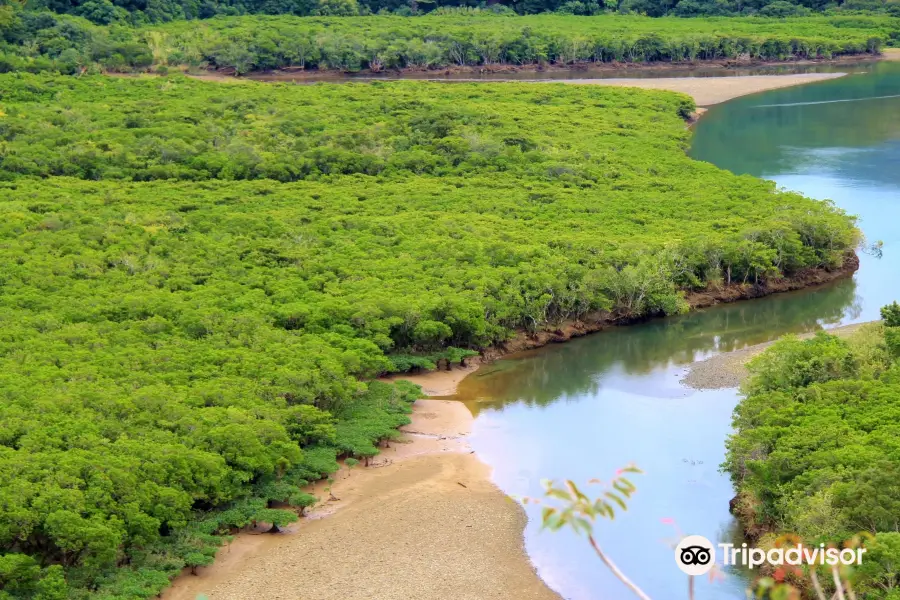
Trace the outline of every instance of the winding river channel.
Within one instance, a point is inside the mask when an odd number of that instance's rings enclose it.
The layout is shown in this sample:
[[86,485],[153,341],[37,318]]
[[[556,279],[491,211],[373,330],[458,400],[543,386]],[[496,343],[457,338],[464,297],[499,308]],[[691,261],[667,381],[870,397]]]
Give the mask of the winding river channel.
[[[709,309],[682,317],[613,330],[497,362],[462,381],[458,395],[477,414],[472,443],[481,458],[493,467],[495,482],[513,496],[539,496],[541,478],[608,479],[620,467],[633,462],[645,472],[634,478],[639,490],[629,509],[614,521],[599,523],[599,541],[619,565],[654,599],[687,598],[687,578],[677,569],[668,542],[682,532],[725,541],[740,536],[727,507],[733,493],[729,478],[718,470],[738,393],[733,389],[694,391],[679,383],[689,364],[712,355],[767,341],[789,332],[803,332],[878,318],[879,306],[900,297],[900,263],[895,255],[900,244],[900,63],[879,63],[856,66],[848,77],[745,97],[713,107],[696,125],[691,155],[732,171],[772,179],[782,186],[816,198],[829,198],[856,216],[869,241],[883,241],[883,258],[862,254],[861,268],[854,278],[819,288]],[[529,506],[526,548],[540,575],[565,598],[614,600],[633,597],[603,566],[586,543],[567,532],[541,533],[539,510]],[[726,572],[722,580],[698,582],[697,599],[745,599],[742,574]]]

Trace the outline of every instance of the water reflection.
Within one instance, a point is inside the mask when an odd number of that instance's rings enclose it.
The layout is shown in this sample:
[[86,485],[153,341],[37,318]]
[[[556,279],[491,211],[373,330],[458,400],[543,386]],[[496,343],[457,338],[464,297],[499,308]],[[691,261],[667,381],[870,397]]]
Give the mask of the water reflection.
[[[810,292],[785,294],[742,303],[723,305],[677,318],[618,328],[494,363],[461,382],[458,395],[477,415],[472,444],[481,458],[495,467],[495,480],[508,494],[539,497],[541,478],[570,478],[577,481],[609,476],[618,468],[633,461],[647,473],[638,478],[639,491],[628,512],[612,523],[602,523],[598,531],[601,543],[609,545],[616,561],[654,598],[684,597],[673,589],[687,584],[663,539],[677,535],[662,519],[674,519],[682,531],[703,535],[713,540],[733,541],[738,532],[727,506],[732,494],[731,482],[719,470],[735,398],[734,390],[692,391],[679,384],[685,365],[709,355],[767,341],[785,333],[813,331],[859,313],[856,283],[851,278]],[[588,546],[569,532],[542,534],[538,509],[527,506],[526,546],[542,577],[569,599],[627,598],[629,593],[604,569],[600,568]],[[697,582],[703,598],[723,600],[740,599],[747,584],[746,574],[734,572],[721,582]]]
[[[810,168],[828,169],[829,165],[816,162],[818,158],[829,159],[828,151],[841,158],[830,162],[832,166],[838,165],[846,173],[855,173],[855,167],[865,165],[872,180],[895,185],[900,183],[900,172],[893,168],[896,155],[891,148],[878,149],[900,137],[900,64],[885,62],[871,66],[868,73],[851,75],[838,79],[744,97],[712,108],[703,118],[702,125],[696,128],[691,151],[692,156],[713,162],[718,166],[735,172],[766,176],[800,172]],[[869,150],[863,154],[855,154],[846,150]],[[844,157],[851,160],[843,164]]]
[[[515,395],[504,395],[505,401],[482,404],[472,435],[472,445],[483,460],[495,467],[494,480],[509,495],[540,497],[540,479],[545,477],[585,482],[595,477],[609,479],[618,467],[634,462],[646,472],[634,478],[639,490],[626,511],[611,522],[600,522],[596,535],[617,562],[652,598],[686,598],[686,579],[678,570],[665,539],[675,537],[676,531],[663,520],[674,519],[682,531],[703,535],[713,540],[733,539],[733,520],[728,513],[728,501],[733,494],[729,480],[717,470],[724,457],[724,442],[729,428],[733,399],[732,390],[691,391],[679,385],[680,369],[663,369],[648,375],[626,374],[622,362],[610,361],[605,372],[589,367],[594,376],[585,378],[576,368],[559,373],[544,368],[545,381],[532,380],[535,385],[548,385],[556,390],[550,405],[515,401]],[[526,547],[541,576],[566,599],[630,599],[630,593],[601,565],[585,542],[569,532],[542,533],[538,507],[526,505],[529,519],[525,534]],[[742,599],[745,580],[738,574],[721,582],[698,581],[698,596],[710,600]],[[567,346],[559,346],[543,357],[515,361],[526,370],[537,364],[564,365]],[[595,346],[605,333],[571,345]],[[580,383],[572,388],[556,383],[576,376]]]
[[[631,390],[658,397],[667,393],[650,385],[644,386],[640,376],[677,366],[683,366],[717,352],[724,352],[771,340],[783,334],[813,331],[838,322],[848,314],[852,317],[860,313],[855,280],[847,279],[812,291],[783,294],[748,302],[716,306],[706,310],[667,320],[658,320],[625,328],[613,328],[608,331],[544,349],[520,354],[516,358],[500,361],[465,379],[460,386],[459,397],[468,401],[475,414],[487,407],[495,408],[513,402],[544,406],[564,398],[571,398],[598,393],[601,388],[623,383]],[[631,376],[610,381],[600,375],[612,371]]]

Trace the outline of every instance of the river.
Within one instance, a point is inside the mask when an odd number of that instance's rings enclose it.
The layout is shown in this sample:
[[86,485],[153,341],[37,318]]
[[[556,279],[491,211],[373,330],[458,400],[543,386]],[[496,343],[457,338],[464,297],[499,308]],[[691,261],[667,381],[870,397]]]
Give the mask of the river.
[[[494,363],[462,381],[458,395],[477,414],[472,443],[481,458],[493,467],[496,484],[513,496],[541,496],[541,478],[609,479],[619,467],[633,462],[645,472],[633,478],[639,489],[627,512],[597,526],[599,541],[621,568],[655,600],[687,598],[687,578],[677,568],[668,542],[683,532],[726,542],[740,536],[727,505],[734,492],[727,476],[719,472],[737,390],[694,391],[678,383],[689,364],[714,354],[774,339],[782,334],[877,319],[879,307],[899,297],[900,263],[895,256],[900,240],[900,63],[880,63],[857,67],[845,78],[749,96],[712,107],[696,126],[691,155],[729,170],[772,179],[779,185],[818,198],[828,198],[860,219],[859,224],[870,242],[883,241],[883,258],[863,254],[857,276],[825,287],[717,307],[680,317],[612,330]],[[601,565],[586,542],[567,532],[541,532],[539,509],[529,505],[525,546],[540,575],[566,599],[619,600],[634,596]],[[717,581],[698,581],[697,599],[737,600],[745,597],[746,579],[739,573],[726,573]]]

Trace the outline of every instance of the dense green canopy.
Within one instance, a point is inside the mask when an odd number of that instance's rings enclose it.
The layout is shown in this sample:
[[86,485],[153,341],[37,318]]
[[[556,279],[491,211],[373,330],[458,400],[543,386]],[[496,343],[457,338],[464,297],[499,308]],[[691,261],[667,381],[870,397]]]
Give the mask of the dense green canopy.
[[152,36],[157,61],[234,68],[239,72],[287,66],[346,70],[489,65],[572,64],[577,63],[677,61],[739,58],[777,60],[875,52],[900,32],[900,19],[881,17],[850,17],[775,19],[653,19],[645,17],[614,15],[591,17],[542,15],[513,18],[441,16],[417,18],[379,17],[317,19],[258,17],[215,19],[203,22],[180,22],[142,29],[144,37]]
[[862,599],[893,599],[897,595],[887,591],[900,585],[896,565],[900,555],[900,535],[896,532],[900,509],[900,364],[900,305],[884,308],[885,324],[870,325],[848,340],[824,334],[803,342],[794,338],[782,340],[750,363],[751,377],[744,386],[745,397],[735,410],[735,434],[728,440],[728,455],[724,466],[731,474],[738,491],[737,512],[751,532],[788,533],[798,534],[808,543],[841,543],[862,531],[874,537],[865,542],[870,551],[855,574],[855,586]]
[[52,71],[74,74],[93,70],[128,71],[176,67],[232,69],[239,74],[255,70],[287,67],[349,71],[407,68],[417,69],[471,66],[665,62],[704,60],[789,60],[872,53],[900,38],[900,19],[884,16],[841,16],[776,19],[768,18],[652,18],[630,15],[577,16],[547,15],[502,18],[482,15],[431,15],[417,18],[393,16],[343,17],[244,16],[133,27],[121,25],[97,26],[82,18],[48,13],[20,12],[0,5],[0,71]]

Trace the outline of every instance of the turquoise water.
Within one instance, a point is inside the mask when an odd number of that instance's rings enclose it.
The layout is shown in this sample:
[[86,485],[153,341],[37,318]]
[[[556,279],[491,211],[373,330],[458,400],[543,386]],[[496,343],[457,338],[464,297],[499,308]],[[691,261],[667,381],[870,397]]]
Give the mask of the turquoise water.
[[[682,317],[616,329],[499,362],[464,380],[459,394],[477,414],[472,443],[480,456],[493,467],[495,480],[508,494],[539,497],[541,478],[609,479],[619,467],[634,462],[646,472],[634,478],[639,490],[626,514],[598,526],[599,541],[622,569],[655,600],[687,598],[687,579],[677,568],[667,540],[679,537],[678,531],[724,541],[739,536],[727,505],[733,494],[729,479],[718,471],[737,395],[735,390],[694,391],[678,383],[690,363],[714,354],[773,339],[787,332],[803,332],[839,324],[877,319],[879,307],[900,296],[900,264],[896,257],[900,233],[900,64],[880,63],[867,72],[835,80],[745,97],[713,108],[696,126],[692,155],[738,173],[747,173],[775,180],[779,185],[818,198],[828,198],[860,219],[860,225],[870,242],[883,241],[883,258],[863,254],[859,273],[851,279],[821,288],[713,308]],[[566,598],[616,600],[633,597],[603,566],[586,543],[567,532],[541,533],[538,510],[529,506],[526,548],[541,576]],[[743,599],[746,582],[740,574],[726,572],[721,580],[698,582],[698,599]]]

